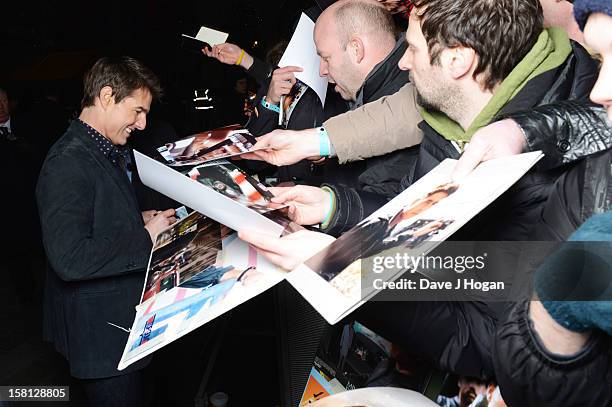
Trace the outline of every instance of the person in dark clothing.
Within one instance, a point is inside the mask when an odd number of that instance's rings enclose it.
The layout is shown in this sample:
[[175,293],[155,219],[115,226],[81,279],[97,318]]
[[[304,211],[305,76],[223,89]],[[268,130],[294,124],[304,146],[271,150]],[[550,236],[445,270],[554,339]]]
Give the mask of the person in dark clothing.
[[129,334],[116,327],[129,327],[132,323],[144,280],[144,273],[155,236],[175,221],[173,208],[157,214],[140,211],[130,180],[132,171],[127,166],[128,149],[124,147],[133,129],[143,130],[152,99],[160,93],[159,83],[155,75],[139,62],[129,57],[99,59],[85,77],[82,110],[78,120],[73,121],[66,132],[51,148],[42,167],[36,191],[45,250],[50,267],[45,284],[44,335],[69,362],[71,376],[82,380],[91,406],[138,406],[142,401],[139,383],[139,372],[149,361],[144,360],[121,372],[116,369]]
[[[425,135],[419,149],[416,167],[401,180],[403,189],[410,185],[446,158],[457,158],[474,132],[498,117],[557,100],[586,99],[595,81],[598,65],[580,45],[569,40],[562,29],[542,29],[542,13],[538,2],[530,2],[520,6],[531,9],[531,13],[520,13],[510,30],[515,29],[517,25],[530,26],[530,30],[511,41],[508,36],[498,39],[474,35],[472,41],[479,50],[479,61],[490,61],[498,53],[505,56],[504,64],[496,64],[494,68],[475,62],[476,50],[472,48],[471,54],[464,59],[463,71],[453,71],[457,65],[439,65],[442,54],[456,52],[457,48],[441,48],[442,44],[434,45],[429,52],[428,39],[435,38],[441,25],[431,22],[446,17],[433,15],[432,20],[414,14],[406,37],[411,46],[400,63],[403,69],[410,69],[424,121],[419,124]],[[459,232],[458,238],[489,240],[524,240],[530,238],[542,204],[546,201],[549,189],[561,173],[553,171],[535,171],[531,172]],[[333,213],[328,213],[322,231],[336,236],[349,229],[386,202],[385,196],[348,190],[325,184],[331,191],[335,204]],[[457,42],[456,34],[466,30],[457,22],[473,17],[469,12],[453,7],[451,18],[454,29],[443,30],[447,42]],[[490,222],[501,213],[510,222]],[[517,21],[521,18],[532,19],[528,21]],[[475,28],[469,32],[475,33],[479,31]],[[323,217],[313,223],[323,222]],[[471,24],[478,24],[474,18]],[[506,28],[496,28],[501,32]],[[486,71],[488,75],[479,74]]]
[[216,118],[216,127],[220,127],[234,124],[245,125],[248,119],[245,109],[245,105],[248,97],[248,82],[246,73],[238,68],[232,67],[228,72],[228,83],[232,86],[225,90],[219,97],[219,102],[216,107],[217,111]]
[[[400,70],[397,64],[406,48],[405,40],[396,38],[396,29],[390,13],[376,1],[360,0],[358,1],[338,1],[327,8],[316,21],[314,39],[318,54],[321,58],[319,74],[327,77],[337,93],[349,104],[350,109],[356,109],[364,104],[394,93],[408,82],[408,75]],[[375,193],[390,198],[398,193],[402,174],[410,171],[415,152],[409,148],[381,156],[341,166],[334,158],[324,164],[324,180],[338,187]],[[377,136],[373,135],[374,143]]]
[[[317,94],[308,86],[300,82],[296,86],[296,80],[293,73],[297,67],[286,67],[274,70],[262,83],[255,98],[255,109],[246,126],[253,135],[257,137],[279,128],[298,130],[318,126],[328,118],[344,112],[348,109],[348,105],[339,96],[328,89],[324,108]],[[277,183],[291,182],[300,184],[319,185],[323,182],[323,166],[308,160],[303,160],[292,165],[277,167],[269,165],[263,165],[266,171],[262,169],[262,163],[247,161],[241,164],[255,172],[262,173],[276,179]],[[288,43],[282,41],[269,51],[267,59],[270,64],[277,66]],[[279,114],[276,108],[280,101],[280,95],[291,94],[292,98],[285,98],[285,119],[282,124],[278,124]],[[284,93],[278,92],[277,87],[282,87],[286,88]]]
[[[480,302],[429,302],[397,303],[391,315],[386,303],[371,303],[359,312],[358,319],[385,337],[408,346],[434,361],[443,368],[457,373],[485,378],[495,377],[504,400],[510,405],[602,406],[612,404],[612,325],[612,288],[610,284],[612,227],[612,217],[606,205],[606,185],[598,197],[604,206],[599,209],[608,212],[592,217],[577,230],[569,240],[597,242],[583,245],[578,254],[573,245],[564,246],[540,266],[536,274],[535,293],[539,301],[520,301],[496,307]],[[604,118],[604,109],[566,102],[536,109],[517,119],[527,130],[522,142],[525,146],[544,145],[552,154],[545,166],[574,160],[582,154],[593,154],[589,158],[609,153],[610,133]],[[588,13],[584,10],[597,11],[585,36],[606,59],[612,55],[611,43],[600,40],[612,27],[612,10],[607,2],[594,0],[575,2],[577,14]],[[480,161],[518,152],[508,138],[508,132],[486,142],[476,135],[477,144],[467,151],[458,167],[460,174]],[[603,70],[591,97],[612,112],[612,88],[596,87],[612,78]],[[583,173],[585,185],[595,180],[609,185],[609,166],[592,162]],[[608,174],[602,178],[590,180],[590,169],[598,166]],[[568,295],[560,297],[555,287]],[[270,245],[278,246],[280,242],[272,241]],[[401,324],[395,315],[402,315]]]
[[[459,82],[444,83],[438,79],[442,72],[436,65],[441,51],[430,51],[432,56],[422,61],[419,51],[427,50],[430,38],[436,35],[434,21],[444,17],[433,14],[429,21],[427,15],[420,18],[413,17],[407,37],[410,43],[418,41],[413,55],[408,52],[402,62],[403,68],[411,70],[412,81],[416,86],[424,120],[419,126],[424,133],[415,170],[403,180],[402,186],[407,187],[432,169],[445,158],[458,158],[472,133],[498,116],[505,115],[555,100],[586,99],[595,80],[598,65],[579,44],[569,41],[563,31],[558,29],[541,30],[541,12],[537,12],[538,19],[529,23],[534,29],[523,37],[520,53],[511,49],[518,45],[507,43],[511,50],[502,52],[503,42],[487,45],[485,40],[480,46],[488,55],[480,55],[480,60],[489,60],[497,51],[502,55],[513,55],[514,59],[505,61],[506,65],[500,64],[493,70],[484,66],[473,67],[474,72],[490,69],[492,74],[477,83],[481,90],[473,92],[455,87]],[[542,202],[547,199],[547,187],[554,182],[556,174],[533,171],[507,192],[494,204],[472,221],[461,233],[471,239],[490,239],[519,240],[528,238],[534,218]],[[353,226],[345,222],[351,218],[350,213],[338,213],[327,228],[334,234]],[[492,215],[506,212],[505,218],[513,220],[513,228],[503,222],[493,222],[498,228],[488,228]],[[450,29],[446,41],[454,41],[452,31],[461,32],[461,27]],[[475,95],[483,96],[477,103],[473,102]],[[535,2],[526,7],[540,8]],[[465,77],[470,78],[471,73],[465,72]],[[462,20],[454,16],[454,22]]]

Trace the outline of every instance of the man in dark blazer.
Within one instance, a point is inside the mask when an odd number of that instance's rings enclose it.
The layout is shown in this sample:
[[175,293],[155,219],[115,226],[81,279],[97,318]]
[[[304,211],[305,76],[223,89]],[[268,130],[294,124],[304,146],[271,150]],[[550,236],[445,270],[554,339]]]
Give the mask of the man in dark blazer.
[[132,129],[144,129],[151,102],[161,91],[158,80],[152,72],[131,57],[99,59],[85,77],[81,114],[49,151],[42,168],[36,190],[45,249],[50,266],[45,285],[44,335],[67,360],[73,377],[81,379],[91,406],[136,406],[142,403],[139,371],[148,361],[138,363],[123,371],[117,371],[117,365],[128,337],[127,329],[131,326],[144,282],[144,273],[155,236],[174,221],[174,210],[140,212],[130,180],[129,151],[125,146]]

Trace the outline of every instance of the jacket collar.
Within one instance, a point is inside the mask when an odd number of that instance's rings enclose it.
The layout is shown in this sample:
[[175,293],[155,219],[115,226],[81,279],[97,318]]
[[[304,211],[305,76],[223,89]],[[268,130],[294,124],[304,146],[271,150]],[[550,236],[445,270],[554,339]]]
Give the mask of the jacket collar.
[[408,73],[399,69],[398,64],[406,49],[406,42],[403,32],[399,37],[393,49],[386,58],[375,66],[367,76],[362,86],[357,93],[357,98],[355,102],[350,104],[351,110],[371,101],[383,96],[389,94],[388,89],[390,85],[399,80],[403,80],[402,84],[407,83]]
[[[68,128],[67,133],[72,134],[75,142],[80,143],[88,150],[100,165],[108,174],[118,186],[126,198],[134,208],[134,212],[140,216],[140,211],[138,202],[132,185],[126,173],[117,166],[113,164],[109,158],[105,155],[93,139],[88,133],[87,128],[83,123],[78,120],[73,120]],[[142,221],[142,218],[138,218]]]

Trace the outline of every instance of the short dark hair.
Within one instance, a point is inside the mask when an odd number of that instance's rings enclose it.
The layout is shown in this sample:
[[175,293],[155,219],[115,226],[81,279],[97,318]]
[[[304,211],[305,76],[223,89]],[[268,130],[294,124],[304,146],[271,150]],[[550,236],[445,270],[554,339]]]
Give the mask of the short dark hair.
[[413,2],[416,8],[413,12],[420,21],[422,31],[427,43],[432,64],[438,64],[441,51],[445,48],[464,46],[474,49],[478,56],[478,64],[474,73],[474,78],[482,74],[484,89],[491,90],[497,84],[505,79],[536,43],[543,29],[543,12],[538,0],[415,0]]
[[84,93],[81,105],[82,108],[94,105],[95,98],[99,96],[101,90],[106,86],[112,87],[113,94],[116,104],[139,89],[147,89],[151,94],[154,99],[158,98],[163,94],[159,80],[154,73],[137,60],[133,58],[125,56],[120,57],[104,57],[97,60],[90,70],[84,75]]

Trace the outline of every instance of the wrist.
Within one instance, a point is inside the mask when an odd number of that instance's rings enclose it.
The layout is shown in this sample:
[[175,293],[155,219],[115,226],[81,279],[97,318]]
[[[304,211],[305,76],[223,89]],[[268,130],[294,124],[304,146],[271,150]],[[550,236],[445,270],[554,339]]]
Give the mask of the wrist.
[[324,126],[316,128],[318,137],[319,145],[319,155],[322,157],[327,157],[331,156],[331,143],[327,132]]
[[298,135],[304,156],[311,160],[318,160],[321,158],[320,151],[321,153],[320,143],[319,128],[314,128],[298,131]]
[[272,103],[267,100],[267,96],[266,96],[261,99],[261,105],[265,108],[269,110],[273,111],[277,113],[280,113],[280,105],[279,107],[278,103]]
[[265,97],[266,101],[270,103],[275,105],[279,105],[280,101],[280,98],[274,97],[273,95],[269,94],[268,93]]
[[321,222],[321,228],[326,229],[329,225],[332,219],[335,212],[336,206],[336,201],[334,193],[329,187],[322,187],[321,189],[326,193],[327,199],[325,199],[325,206],[327,209],[325,214]]
[[513,127],[513,133],[517,135],[517,142],[519,143],[520,147],[519,147],[521,152],[526,152],[533,151],[529,148],[527,136],[523,128],[515,121],[511,119],[507,119],[509,125]]
[[533,322],[533,326],[538,338],[547,351],[554,354],[566,356],[578,353],[585,345],[589,337],[589,333],[574,332],[567,329],[555,321],[540,301],[531,301],[529,309],[529,319]]
[[248,54],[245,51],[241,61],[238,65],[245,69],[246,70],[250,69],[253,64],[254,60],[253,57]]
[[143,227],[145,228],[149,235],[153,244],[155,244],[156,234],[155,232],[150,229],[151,228],[147,226]]

